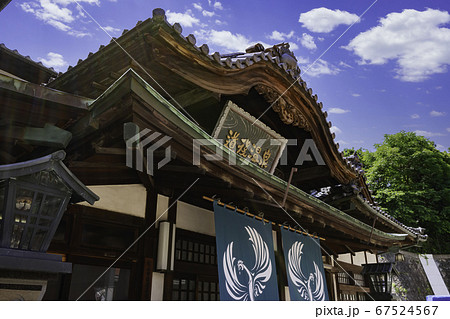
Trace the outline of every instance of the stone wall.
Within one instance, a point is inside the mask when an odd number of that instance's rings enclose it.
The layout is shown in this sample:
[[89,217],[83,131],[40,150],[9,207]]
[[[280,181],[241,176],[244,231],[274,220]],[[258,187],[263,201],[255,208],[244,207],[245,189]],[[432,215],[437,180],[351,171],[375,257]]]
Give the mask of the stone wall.
[[[399,277],[394,276],[392,294],[396,300],[421,301],[425,301],[427,295],[433,294],[432,290],[417,254],[401,251],[401,253],[405,256],[405,260],[396,263],[395,267],[399,273]],[[388,253],[378,256],[379,262],[395,262],[395,254],[391,253]]]

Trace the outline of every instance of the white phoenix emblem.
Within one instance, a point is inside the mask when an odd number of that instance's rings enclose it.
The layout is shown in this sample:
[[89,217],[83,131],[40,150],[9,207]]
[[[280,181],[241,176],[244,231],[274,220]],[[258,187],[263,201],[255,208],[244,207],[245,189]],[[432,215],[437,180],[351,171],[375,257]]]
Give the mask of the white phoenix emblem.
[[303,243],[296,241],[291,247],[288,254],[288,269],[289,277],[296,287],[301,297],[307,300],[312,301],[325,301],[324,281],[323,276],[318,267],[314,261],[314,273],[310,273],[308,278],[304,275],[301,269],[301,263]]
[[[253,228],[246,226],[245,228],[249,235],[249,239],[252,243],[255,256],[255,263],[251,270],[249,270],[242,260],[237,260],[233,255],[233,241],[228,245],[223,257],[223,265],[226,282],[226,289],[230,296],[235,300],[245,301],[250,300],[252,301],[263,293],[264,288],[266,287],[265,283],[270,279],[272,272],[272,267],[267,244],[263,240],[260,234]],[[240,275],[244,270],[248,277],[248,282],[241,283],[238,274]]]

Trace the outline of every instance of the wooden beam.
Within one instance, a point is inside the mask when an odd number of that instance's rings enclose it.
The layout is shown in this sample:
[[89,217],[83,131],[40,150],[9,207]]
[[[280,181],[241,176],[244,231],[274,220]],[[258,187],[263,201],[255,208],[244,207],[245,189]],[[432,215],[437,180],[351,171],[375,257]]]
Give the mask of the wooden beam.
[[106,155],[124,155],[126,154],[126,150],[123,148],[118,148],[106,147],[96,146],[94,147],[96,155],[97,154]]
[[187,107],[206,100],[212,98],[218,101],[220,99],[220,95],[219,94],[215,94],[209,91],[203,89],[197,88],[196,88],[186,92],[182,93],[175,96],[169,102],[173,104],[174,106],[179,107]]
[[33,127],[27,127],[9,126],[2,129],[0,134],[4,137],[12,139],[22,140],[30,144],[34,145],[47,146],[59,148],[66,148],[66,147],[72,138],[72,133],[50,124],[47,122],[43,128]]
[[351,254],[351,255],[355,256],[356,254],[348,245],[344,245],[344,246]]
[[9,154],[9,153],[2,150],[0,150],[0,160],[3,162],[8,163],[12,163],[16,162],[17,158]]
[[72,161],[68,163],[68,167],[71,168],[105,168],[114,169],[118,168],[119,169],[123,169],[128,168],[124,163],[120,163],[102,162],[94,162],[76,161]]
[[370,293],[370,288],[368,287],[363,287],[356,285],[352,285],[340,284],[339,286],[339,290],[342,291],[353,292],[357,292]]
[[119,73],[111,71],[109,74],[109,77],[114,80],[115,80],[119,79],[121,75]]
[[161,171],[165,171],[182,173],[189,174],[194,174],[205,175],[205,169],[195,166],[193,166],[171,165],[170,164],[164,166],[159,169]]
[[314,179],[329,178],[330,176],[330,171],[327,166],[314,166],[316,167],[306,168],[300,168],[299,167],[298,172],[293,178],[293,182],[295,183],[299,183],[307,181],[316,180]]
[[244,200],[249,202],[259,204],[264,206],[268,206],[280,209],[280,206],[273,202],[266,201],[262,200],[260,200],[249,198],[245,198]]
[[93,81],[92,83],[92,87],[101,91],[106,91],[107,88],[108,87],[97,82]]

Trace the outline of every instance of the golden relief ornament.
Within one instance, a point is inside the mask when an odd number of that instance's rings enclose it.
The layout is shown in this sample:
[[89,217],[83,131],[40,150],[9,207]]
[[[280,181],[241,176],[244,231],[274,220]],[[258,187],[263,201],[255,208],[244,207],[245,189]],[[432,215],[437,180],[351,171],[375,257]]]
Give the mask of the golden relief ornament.
[[243,109],[239,107],[231,101],[227,101],[213,131],[212,136],[222,142],[224,146],[231,150],[242,158],[247,159],[241,165],[248,165],[248,163],[252,163],[267,171],[272,174],[276,167],[280,158],[281,154],[287,143],[286,139]]
[[281,120],[286,124],[296,126],[304,129],[307,131],[311,130],[310,126],[303,114],[297,109],[291,105],[282,97],[281,98],[279,93],[273,89],[267,86],[263,85],[256,85],[255,88],[258,93],[262,95],[267,102],[273,104],[272,107],[275,112],[277,112]]
[[262,148],[256,144],[251,142],[251,140],[246,138],[239,138],[240,133],[229,129],[224,145],[226,147],[233,151],[239,155],[247,159],[256,164],[262,168],[267,168],[270,158],[272,154],[270,149],[266,149],[261,156]]

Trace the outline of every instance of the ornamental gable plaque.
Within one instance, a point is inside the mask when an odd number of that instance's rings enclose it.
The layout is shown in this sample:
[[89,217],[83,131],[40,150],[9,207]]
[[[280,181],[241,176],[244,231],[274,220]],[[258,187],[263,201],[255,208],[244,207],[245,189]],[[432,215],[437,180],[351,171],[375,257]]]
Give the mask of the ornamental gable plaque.
[[250,162],[267,171],[273,173],[286,144],[287,140],[238,106],[229,100],[225,106],[213,132],[213,137],[219,140],[223,141],[224,146],[228,148],[240,156],[246,159]]

